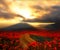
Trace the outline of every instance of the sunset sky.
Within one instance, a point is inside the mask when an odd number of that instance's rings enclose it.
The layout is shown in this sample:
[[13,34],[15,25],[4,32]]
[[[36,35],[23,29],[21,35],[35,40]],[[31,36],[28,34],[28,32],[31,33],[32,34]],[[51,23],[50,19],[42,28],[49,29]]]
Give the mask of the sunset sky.
[[[58,0],[27,0],[29,1],[25,0],[0,0],[0,28],[2,28],[16,24],[21,23],[22,23],[22,21],[26,22],[25,21],[29,22],[27,21],[31,22],[29,21],[34,22],[42,22],[40,21],[45,22],[43,21],[48,22],[55,22],[60,19],[60,1]],[[41,25],[37,23],[35,23],[38,25]],[[31,26],[31,23],[27,23],[30,24]],[[33,24],[33,26],[34,26],[34,25]]]

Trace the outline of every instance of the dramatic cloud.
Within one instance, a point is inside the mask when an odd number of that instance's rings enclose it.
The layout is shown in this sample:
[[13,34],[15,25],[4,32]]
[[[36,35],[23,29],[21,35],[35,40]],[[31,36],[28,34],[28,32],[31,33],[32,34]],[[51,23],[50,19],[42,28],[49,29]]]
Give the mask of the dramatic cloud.
[[[27,15],[24,14],[25,13],[24,11],[25,11],[24,9],[28,9],[28,10],[31,10],[30,14],[31,13],[31,16],[34,16],[33,18],[35,17],[35,18],[40,18],[43,17],[45,14],[49,14],[51,12],[51,6],[59,5],[60,1],[57,0],[57,1],[53,1],[51,0],[49,1],[49,0],[33,0],[33,1],[31,0],[26,1],[26,0],[2,0],[0,1],[0,17],[3,17],[3,18],[12,18],[16,16],[17,17],[18,15],[15,14],[19,14],[20,15],[21,14],[22,15],[23,14],[23,17],[24,15],[27,16],[28,15],[26,10],[26,13]],[[24,13],[18,11],[23,11]],[[14,13],[13,15],[12,13]],[[17,10],[20,9],[20,10]],[[53,10],[53,9],[52,10]],[[31,18],[32,18],[32,17]]]
[[[27,1],[27,0],[0,0],[0,23],[2,27],[3,27],[2,25],[3,25],[4,22],[4,20],[6,23],[5,23],[7,27],[7,24],[10,26],[10,24],[14,25],[13,24],[20,23],[21,21],[40,22],[42,21],[42,22],[45,22],[46,21],[46,22],[55,22],[60,19],[60,6],[59,5],[60,5],[59,3],[60,3],[60,1],[59,0],[33,0],[33,1],[32,0],[29,0]],[[8,23],[10,23],[9,25]],[[6,22],[9,21],[9,22]],[[13,22],[13,23],[10,22]],[[13,22],[14,21],[14,22]]]

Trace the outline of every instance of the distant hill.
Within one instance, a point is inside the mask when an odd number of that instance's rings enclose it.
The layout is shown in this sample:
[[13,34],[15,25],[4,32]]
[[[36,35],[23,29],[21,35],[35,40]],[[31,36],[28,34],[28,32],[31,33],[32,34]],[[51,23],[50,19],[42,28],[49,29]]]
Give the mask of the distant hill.
[[35,28],[30,25],[26,23],[19,23],[14,25],[4,28],[0,29],[1,30],[24,30],[33,29],[37,29]]
[[60,23],[58,22],[54,23],[56,24],[49,25],[45,27],[46,29],[53,30],[60,30]]
[[[26,23],[20,23],[7,27],[0,29],[1,30],[20,30],[18,31],[23,30],[37,30],[37,29],[30,25]],[[47,30],[59,30],[60,28],[60,23],[58,22],[54,23],[56,24],[53,24],[43,27]],[[39,26],[38,28],[40,28]]]

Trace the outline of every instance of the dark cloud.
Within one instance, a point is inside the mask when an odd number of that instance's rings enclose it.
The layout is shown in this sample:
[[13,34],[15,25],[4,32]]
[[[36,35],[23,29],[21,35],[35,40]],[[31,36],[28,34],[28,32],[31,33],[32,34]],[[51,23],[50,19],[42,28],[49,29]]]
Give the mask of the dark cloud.
[[46,15],[45,14],[43,20],[46,21],[44,20],[48,21],[57,22],[60,20],[60,6],[52,6],[51,8],[56,10],[52,10],[51,13],[50,13]]
[[[12,16],[12,14],[7,11],[8,7],[4,0],[0,0],[0,19],[1,17],[4,18],[11,18]],[[2,6],[1,7],[1,5],[2,5]]]
[[[47,7],[43,9],[42,7],[42,9],[46,11],[46,12],[49,11],[51,12],[47,14],[45,14],[41,17],[43,18],[37,18],[33,20],[30,21],[33,21],[42,22],[40,21],[45,22],[59,22],[60,20],[60,6],[56,5],[56,6]],[[38,9],[39,8],[35,8],[37,9],[37,12],[40,8]],[[37,5],[36,7],[38,7]],[[29,21],[31,20],[27,20]]]
[[24,20],[24,17],[20,15],[7,12],[7,13],[0,11],[0,18],[3,17],[1,18],[10,19],[16,17],[22,17]]
[[[11,13],[8,6],[8,3],[4,1],[7,1],[5,0],[0,0],[0,18],[10,19],[16,17],[20,17],[24,19],[26,19],[22,16],[14,13],[13,15],[12,11]],[[13,1],[14,0],[12,0],[12,1]],[[2,6],[1,7],[1,5],[2,5]]]
[[42,7],[38,5],[33,5],[35,6],[30,6],[33,8],[38,10],[42,10],[43,8]]

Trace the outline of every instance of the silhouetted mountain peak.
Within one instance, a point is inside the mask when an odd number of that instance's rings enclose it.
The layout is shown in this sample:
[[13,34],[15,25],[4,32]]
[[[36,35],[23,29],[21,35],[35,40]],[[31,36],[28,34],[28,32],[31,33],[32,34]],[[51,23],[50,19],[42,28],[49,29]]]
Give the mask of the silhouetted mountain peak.
[[1,30],[21,30],[24,29],[22,30],[27,29],[37,29],[35,28],[30,25],[26,23],[19,23],[14,25],[4,28],[0,29]]

